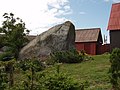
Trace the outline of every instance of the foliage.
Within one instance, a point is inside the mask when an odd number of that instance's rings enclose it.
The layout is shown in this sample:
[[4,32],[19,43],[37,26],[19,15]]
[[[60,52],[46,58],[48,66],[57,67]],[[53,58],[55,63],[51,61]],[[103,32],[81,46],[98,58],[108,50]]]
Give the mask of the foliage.
[[8,61],[12,59],[12,54],[9,50],[8,52],[4,52],[1,54],[0,55],[0,61]]
[[0,32],[3,33],[4,33],[4,38],[1,39],[3,40],[2,43],[4,43],[5,46],[9,47],[8,51],[10,51],[14,54],[14,58],[16,58],[17,60],[19,52],[22,47],[26,44],[27,40],[25,37],[26,35],[25,31],[26,32],[28,33],[30,31],[25,28],[25,23],[21,20],[23,19],[17,18],[16,17],[15,19],[14,14],[10,13],[11,14],[5,13],[3,16],[5,20],[6,21],[3,21],[1,29],[0,27]]
[[[14,81],[13,78],[13,65],[15,62],[14,58],[13,60],[7,61],[0,61],[0,78],[1,78],[0,82],[2,85],[1,84],[1,89],[4,85],[4,89],[1,90],[3,90],[9,87],[12,87]],[[5,84],[2,84],[3,82]],[[8,84],[9,84],[9,85],[8,86]]]
[[[23,81],[22,85],[24,88],[24,90],[39,90],[37,89],[38,87],[37,82],[36,81],[37,77],[36,76],[36,72],[39,72],[43,70],[44,68],[43,64],[38,60],[34,58],[31,60],[26,60],[18,62],[17,67],[19,67],[23,70],[26,77],[26,80]],[[35,81],[36,83],[34,83]]]
[[[84,90],[84,85],[82,84],[80,85],[76,82],[78,81],[73,80],[73,78],[72,78],[66,74],[60,72],[60,68],[58,64],[55,71],[56,72],[49,75],[47,72],[43,71],[45,72],[40,72],[40,71],[38,72],[39,69],[37,68],[38,70],[35,69],[36,65],[37,64],[33,62],[35,61],[33,60],[23,63],[27,66],[29,66],[25,69],[23,69],[23,66],[22,68],[20,64],[20,66],[24,71],[25,80],[23,80],[19,81],[19,85],[14,85],[11,89],[11,90],[15,89],[16,90]],[[18,65],[17,66],[18,68]]]
[[17,66],[18,67],[20,67],[23,71],[30,70],[32,67],[36,73],[37,72],[40,71],[44,69],[44,66],[41,61],[36,59],[37,58],[32,58],[34,59],[28,59],[20,61],[18,61]]
[[8,80],[7,75],[4,70],[4,67],[0,67],[0,90],[5,90],[5,89],[7,86]]
[[64,51],[55,52],[51,54],[51,59],[55,60],[54,61],[54,62],[65,63],[78,63],[83,61],[84,59],[84,55],[82,55],[75,49],[70,49],[72,50]]
[[[94,60],[91,60],[80,63],[71,64],[65,63],[61,63],[60,71],[63,73],[67,73],[67,76],[70,76],[76,81],[80,84],[83,83],[85,90],[110,90],[111,86],[109,79],[108,72],[110,65],[109,59],[109,55],[95,55],[90,57],[94,58]],[[50,67],[45,70],[47,70],[47,74],[48,72],[50,76],[52,74],[56,71],[54,71],[54,67]]]
[[[81,88],[85,88],[85,90],[110,90],[111,86],[110,82],[109,81],[108,73],[107,73],[110,66],[109,59],[109,55],[98,55],[96,56],[91,56],[95,59],[93,61],[89,61],[81,63],[73,64],[60,64],[60,71],[58,65],[54,67],[54,66],[49,67],[44,70],[40,71],[35,71],[35,74],[33,76],[34,77],[33,82],[33,90],[48,90],[46,86],[48,83],[47,81],[51,81],[53,82],[52,86],[54,83],[55,82],[51,80],[57,80],[58,75],[60,79],[60,77],[66,78],[71,80],[68,80],[64,79],[63,82],[67,83],[67,80],[71,85],[75,84],[75,87],[78,87],[78,90],[81,90]],[[30,90],[32,84],[31,79],[31,75],[32,75],[31,70],[30,68],[25,70],[26,71],[20,70],[18,63],[21,63],[19,61],[15,61],[11,62],[11,59],[10,61],[0,62],[0,66],[4,66],[9,63],[14,63],[14,84],[13,86],[9,88],[9,81],[7,77],[5,76],[8,82],[5,83],[4,89],[0,89],[1,90]],[[8,76],[8,73],[2,71],[3,74]],[[59,84],[57,81],[57,85],[63,86],[61,85],[63,84]],[[60,82],[62,83],[62,79]],[[17,65],[15,65],[16,64],[17,62]],[[59,72],[59,76],[58,74]],[[55,75],[55,79],[54,77]]]
[[[6,48],[5,52],[0,55],[0,61],[4,61],[3,62],[2,64],[7,62],[7,64],[2,67],[5,67],[5,71],[7,74],[9,78],[8,77],[9,81],[9,87],[12,87],[14,82],[13,78],[13,74],[14,70],[13,71],[14,66],[13,68],[13,63],[11,63],[11,61],[13,58],[18,59],[19,52],[22,47],[26,44],[27,40],[25,37],[27,32],[28,33],[30,31],[25,28],[25,23],[21,20],[23,19],[17,18],[16,17],[15,19],[14,14],[10,13],[11,14],[5,13],[3,16],[4,20],[5,19],[2,24],[2,27],[0,27],[0,33],[4,33],[1,35],[0,36],[1,45],[0,47],[6,46]],[[25,32],[26,30],[26,34]]]
[[111,66],[109,71],[110,75],[110,81],[113,87],[113,89],[118,90],[120,90],[120,49],[119,48],[115,48],[115,50],[114,48],[110,56],[110,60]]
[[73,78],[72,78],[66,74],[65,73],[61,73],[60,71],[60,67],[61,66],[57,65],[55,73],[48,75],[50,74],[46,74],[43,78],[42,76],[42,79],[40,79],[41,86],[43,86],[42,89],[49,90],[84,90],[84,85],[81,84],[80,87],[77,81],[73,80]]
[[1,49],[4,45],[4,37],[1,33],[0,35],[0,47]]

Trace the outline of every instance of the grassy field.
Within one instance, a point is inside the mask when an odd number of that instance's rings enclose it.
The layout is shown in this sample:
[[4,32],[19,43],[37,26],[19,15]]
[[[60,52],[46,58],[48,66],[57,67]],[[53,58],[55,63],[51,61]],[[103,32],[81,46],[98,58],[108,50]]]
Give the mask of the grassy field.
[[[95,60],[83,62],[79,64],[61,64],[60,71],[64,73],[66,73],[71,76],[79,82],[81,83],[86,82],[87,87],[86,85],[85,90],[110,90],[111,86],[110,82],[109,81],[109,77],[108,73],[110,65],[109,59],[109,55],[95,55],[97,56],[92,56],[94,59]],[[46,70],[50,73],[53,72],[55,68],[53,67],[54,68],[49,68]]]

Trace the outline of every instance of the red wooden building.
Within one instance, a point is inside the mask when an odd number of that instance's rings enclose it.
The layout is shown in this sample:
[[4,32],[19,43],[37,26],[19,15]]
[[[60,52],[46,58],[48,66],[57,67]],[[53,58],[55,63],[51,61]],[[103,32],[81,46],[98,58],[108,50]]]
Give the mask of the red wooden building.
[[88,54],[92,55],[101,54],[105,52],[108,52],[109,50],[109,45],[102,45],[103,43],[101,32],[101,29],[99,28],[92,28],[90,29],[79,29],[75,31],[76,33],[76,37],[75,41],[76,49],[80,51],[83,50]]
[[116,4],[112,4],[112,6],[109,20],[108,25],[107,31],[108,29],[110,32],[110,48],[112,52],[112,49],[116,48],[120,48],[120,3],[114,3]]

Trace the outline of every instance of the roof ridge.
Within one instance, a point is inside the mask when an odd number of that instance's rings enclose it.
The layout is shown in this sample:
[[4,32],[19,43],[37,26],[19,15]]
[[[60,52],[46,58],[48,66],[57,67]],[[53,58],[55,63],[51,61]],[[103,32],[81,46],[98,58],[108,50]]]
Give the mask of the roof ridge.
[[120,14],[119,16],[120,10],[120,2],[118,3],[116,3],[112,4],[111,10],[108,23],[107,30],[120,30],[120,22],[119,24],[120,18]]
[[114,3],[111,5],[120,4],[120,2],[115,2],[117,3]]
[[83,30],[101,30],[101,28],[87,28],[83,29],[76,29],[76,31]]

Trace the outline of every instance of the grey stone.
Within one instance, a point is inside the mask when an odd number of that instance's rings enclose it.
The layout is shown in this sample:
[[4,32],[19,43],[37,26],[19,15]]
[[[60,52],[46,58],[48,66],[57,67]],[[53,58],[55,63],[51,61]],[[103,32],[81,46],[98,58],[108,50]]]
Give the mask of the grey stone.
[[73,24],[69,21],[66,22],[62,24],[57,25],[51,28],[47,31],[44,32],[38,36],[24,47],[23,48],[20,52],[19,57],[21,59],[26,59],[24,58],[30,59],[34,57],[39,58],[43,58],[50,55],[50,53],[58,51],[67,50],[74,48],[75,48],[75,28]]

